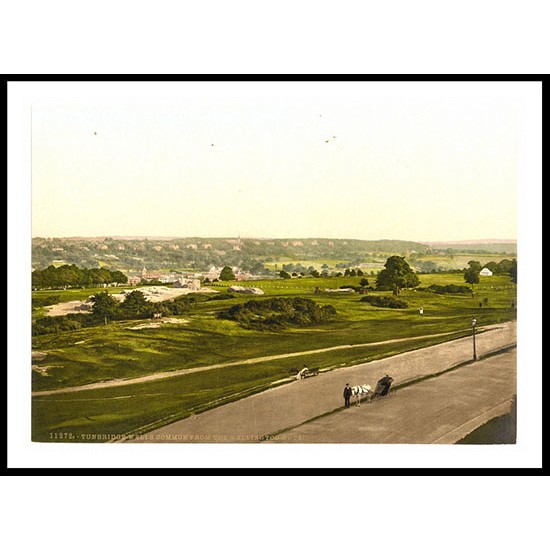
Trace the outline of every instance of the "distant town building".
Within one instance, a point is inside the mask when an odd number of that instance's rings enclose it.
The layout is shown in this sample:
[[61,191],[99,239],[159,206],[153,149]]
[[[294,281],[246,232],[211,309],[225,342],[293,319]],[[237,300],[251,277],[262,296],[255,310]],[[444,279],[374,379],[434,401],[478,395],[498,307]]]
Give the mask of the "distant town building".
[[150,272],[144,267],[142,271],[141,276],[142,281],[159,280],[165,276],[162,273],[158,272]]
[[235,275],[235,279],[238,281],[246,281],[250,279],[251,275],[250,273],[245,271],[239,270],[235,273],[235,269],[234,271]]
[[481,276],[491,276],[493,275],[492,271],[485,267],[485,268],[482,269],[479,274]]
[[214,266],[211,266],[208,272],[204,273],[204,278],[206,278],[212,281],[219,278],[220,274],[221,274],[222,268],[218,268]]
[[196,279],[189,279],[181,277],[174,282],[172,286],[175,288],[185,288],[191,290],[196,291],[200,290],[201,286],[200,280]]

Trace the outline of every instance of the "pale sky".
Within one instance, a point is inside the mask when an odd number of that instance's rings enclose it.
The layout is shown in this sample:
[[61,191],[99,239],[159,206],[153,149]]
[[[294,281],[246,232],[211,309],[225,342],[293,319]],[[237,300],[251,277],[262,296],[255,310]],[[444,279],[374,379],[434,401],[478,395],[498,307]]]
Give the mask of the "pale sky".
[[430,241],[473,239],[516,239],[517,218],[519,103],[512,83],[318,82],[216,82],[122,83],[68,83],[32,104],[32,235],[46,237],[91,236],[132,236],[300,238],[314,237]]

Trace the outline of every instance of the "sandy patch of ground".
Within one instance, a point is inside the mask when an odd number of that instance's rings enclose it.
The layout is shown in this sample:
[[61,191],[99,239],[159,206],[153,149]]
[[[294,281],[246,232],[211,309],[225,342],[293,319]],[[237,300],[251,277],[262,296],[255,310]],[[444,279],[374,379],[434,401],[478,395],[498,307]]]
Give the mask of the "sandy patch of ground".
[[[136,289],[143,293],[146,299],[152,302],[158,302],[173,299],[179,296],[194,293],[217,293],[218,291],[207,288],[203,288],[198,291],[184,288],[176,288],[160,286],[154,286],[150,287],[140,287]],[[133,290],[127,290],[119,294],[113,295],[116,299],[123,300],[126,295]]]
[[87,302],[81,301],[71,301],[49,306],[47,308],[46,316],[59,316],[66,315],[72,313],[89,313],[89,311],[79,309]]
[[33,361],[41,361],[47,356],[47,352],[43,351],[32,351],[32,352],[31,356]]
[[152,322],[146,323],[131,327],[128,327],[129,330],[138,330],[154,328],[158,328],[165,324],[185,324],[190,321],[184,319],[170,318],[166,318],[158,320]]
[[[202,288],[198,291],[182,288],[177,288],[158,286],[140,287],[135,289],[143,293],[146,299],[152,302],[159,302],[173,299],[179,296],[191,293],[218,293],[219,291],[208,288]],[[82,301],[76,300],[48,306],[46,316],[57,316],[66,315],[72,313],[90,313],[92,303],[88,301]],[[119,293],[110,294],[116,299],[120,301],[124,300],[125,296],[133,290],[126,290]],[[81,309],[86,306],[90,309]]]
[[40,366],[32,364],[32,370],[36,371],[37,372],[43,376],[49,376],[48,372],[46,371],[51,367],[47,366]]

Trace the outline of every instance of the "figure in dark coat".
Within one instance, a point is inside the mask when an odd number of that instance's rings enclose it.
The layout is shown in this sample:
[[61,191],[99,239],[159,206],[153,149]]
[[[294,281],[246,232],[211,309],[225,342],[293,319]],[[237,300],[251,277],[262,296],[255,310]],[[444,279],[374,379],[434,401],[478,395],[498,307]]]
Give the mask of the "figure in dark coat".
[[350,387],[349,383],[347,383],[344,389],[343,395],[345,400],[345,407],[348,408],[350,407],[350,400],[352,393],[351,387]]
[[387,374],[378,381],[375,391],[374,395],[375,397],[387,395],[390,389],[392,382],[394,381],[392,377]]

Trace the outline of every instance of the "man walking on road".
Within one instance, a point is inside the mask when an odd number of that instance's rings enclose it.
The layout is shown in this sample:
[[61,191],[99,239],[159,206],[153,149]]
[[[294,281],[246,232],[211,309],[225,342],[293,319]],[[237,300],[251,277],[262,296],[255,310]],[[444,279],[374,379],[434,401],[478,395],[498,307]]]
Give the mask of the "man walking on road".
[[344,394],[345,403],[345,407],[348,408],[350,407],[350,400],[352,392],[350,385],[347,383],[344,389],[343,396]]

